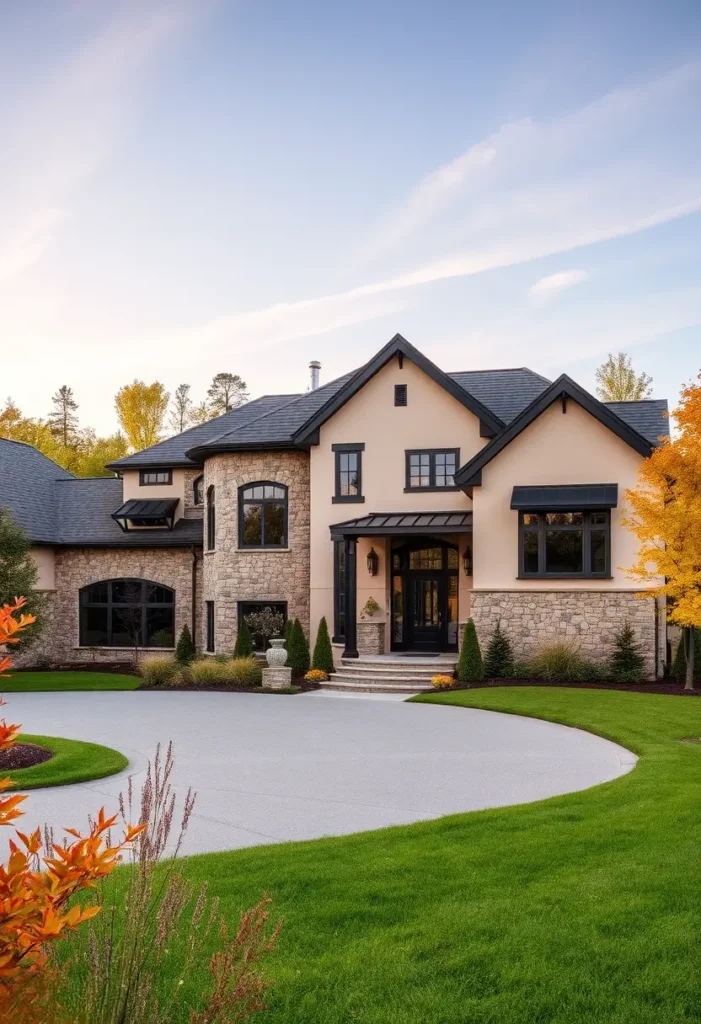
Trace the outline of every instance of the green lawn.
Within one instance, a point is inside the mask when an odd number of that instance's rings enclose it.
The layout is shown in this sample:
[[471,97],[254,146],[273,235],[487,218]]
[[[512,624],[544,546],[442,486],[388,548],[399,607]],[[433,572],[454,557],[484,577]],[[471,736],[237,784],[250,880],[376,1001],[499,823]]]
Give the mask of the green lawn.
[[0,692],[51,691],[129,690],[138,688],[142,681],[139,677],[105,672],[75,671],[34,671],[21,672],[17,671],[0,679]]
[[[286,925],[269,961],[271,1024],[679,1024],[698,1020],[701,995],[698,955],[701,944],[701,888],[699,881],[701,785],[701,745],[679,740],[701,736],[701,699],[608,691],[543,688],[501,688],[430,695],[420,700],[528,714],[589,729],[623,743],[642,757],[632,774],[585,792],[529,805],[449,817],[438,821],[339,838],[194,857],[186,865],[193,880],[206,879],[232,920],[267,889]],[[185,978],[185,995],[194,997],[207,984],[204,969]],[[169,974],[177,980],[178,942],[172,942]],[[440,716],[440,706],[424,711]]]
[[102,745],[63,738],[29,734],[21,734],[18,742],[33,743],[51,750],[54,756],[46,762],[23,769],[13,769],[5,773],[14,781],[11,789],[24,790],[76,783],[110,776],[124,769],[128,764],[128,759],[118,751]]

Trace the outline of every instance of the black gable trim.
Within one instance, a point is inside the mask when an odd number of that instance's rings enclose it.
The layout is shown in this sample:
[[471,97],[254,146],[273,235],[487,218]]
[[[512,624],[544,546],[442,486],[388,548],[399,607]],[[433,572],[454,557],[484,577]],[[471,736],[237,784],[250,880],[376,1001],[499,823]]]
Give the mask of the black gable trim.
[[504,426],[503,422],[492,412],[453,380],[398,333],[370,360],[313,416],[294,434],[294,440],[297,444],[314,443],[312,439],[320,426],[338,411],[351,398],[381,369],[395,356],[408,358],[425,373],[478,418],[480,422],[481,436],[495,436]]
[[574,401],[641,455],[647,457],[653,452],[654,446],[603,404],[587,392],[566,375],[561,375],[496,437],[472,459],[459,469],[455,476],[455,482],[463,488],[481,485],[481,470],[527,427],[557,400],[561,400],[565,409],[568,397]]

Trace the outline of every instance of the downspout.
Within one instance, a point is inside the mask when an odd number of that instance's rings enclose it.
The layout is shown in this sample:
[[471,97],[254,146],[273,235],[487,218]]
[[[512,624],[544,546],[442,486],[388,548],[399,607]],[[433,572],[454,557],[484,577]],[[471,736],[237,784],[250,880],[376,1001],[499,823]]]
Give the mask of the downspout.
[[196,547],[193,545],[191,548],[192,559],[191,580],[191,629],[193,641],[196,649],[197,647],[196,620],[196,614],[197,588],[196,584],[197,578],[197,570],[198,560]]

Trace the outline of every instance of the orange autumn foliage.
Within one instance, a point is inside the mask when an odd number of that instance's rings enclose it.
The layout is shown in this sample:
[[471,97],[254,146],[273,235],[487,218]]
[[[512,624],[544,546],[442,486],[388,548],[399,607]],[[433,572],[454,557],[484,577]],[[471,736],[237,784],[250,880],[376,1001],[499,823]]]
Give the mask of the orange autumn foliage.
[[[109,834],[118,816],[107,818],[102,808],[85,836],[72,829],[64,830],[74,839],[63,846],[53,846],[48,856],[41,858],[43,843],[39,829],[29,835],[16,831],[17,842],[11,839],[9,860],[0,866],[0,1012],[12,1006],[17,1010],[20,1005],[30,1007],[32,983],[47,960],[47,950],[50,943],[98,913],[99,907],[68,906],[72,897],[80,891],[94,886],[97,880],[109,874],[121,860],[123,854],[146,826],[128,827],[120,845],[110,845]],[[0,648],[18,642],[18,634],[35,620],[33,616],[24,615],[14,618],[26,602],[20,597],[13,604],[0,607]],[[16,794],[0,797],[0,825],[10,825],[23,813],[19,808],[26,796]],[[0,721],[0,750],[10,748],[16,741],[21,728],[4,720]],[[11,658],[0,659],[0,676],[11,665]],[[0,790],[5,790],[13,784],[10,778],[0,780]]]

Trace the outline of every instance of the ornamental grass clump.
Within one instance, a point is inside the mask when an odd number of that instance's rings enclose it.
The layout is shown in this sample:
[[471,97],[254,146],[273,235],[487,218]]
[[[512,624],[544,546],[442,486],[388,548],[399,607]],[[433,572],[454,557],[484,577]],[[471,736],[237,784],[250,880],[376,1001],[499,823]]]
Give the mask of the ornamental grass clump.
[[172,682],[179,672],[178,663],[175,656],[163,654],[151,654],[141,658],[139,664],[139,672],[145,683],[151,686],[164,685]]
[[196,660],[189,668],[193,686],[231,688],[245,688],[261,686],[262,680],[262,665],[254,656],[243,658],[220,657],[214,658],[205,657]]
[[573,641],[559,641],[542,645],[527,661],[527,677],[549,681],[590,683],[602,681],[607,674],[601,666],[581,656],[578,644]]
[[226,683],[233,688],[246,688],[257,687],[262,684],[262,664],[254,655],[246,657],[232,658],[226,664]]
[[[72,1024],[172,1024],[187,1020],[192,1024],[226,1024],[244,1019],[265,1009],[264,994],[270,983],[260,976],[260,963],[277,941],[281,923],[270,927],[270,897],[266,894],[253,908],[241,914],[237,928],[221,913],[218,900],[209,898],[207,882],[194,887],[185,876],[180,855],[195,803],[195,795],[189,789],[176,817],[177,798],[172,788],[174,761],[171,744],[163,757],[159,746],[139,795],[135,797],[130,778],[127,796],[120,796],[120,814],[125,820],[135,813],[146,827],[133,846],[130,871],[97,889],[102,912],[91,925],[88,940],[71,949],[61,974],[61,999]],[[209,982],[201,992],[192,981],[203,962],[209,961]]]
[[464,626],[462,644],[459,658],[456,668],[456,673],[458,681],[463,683],[478,682],[484,678],[484,673],[480,648],[473,619],[471,617]]

